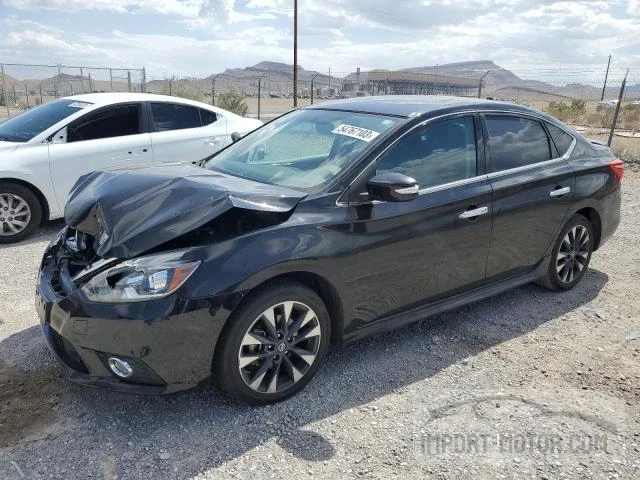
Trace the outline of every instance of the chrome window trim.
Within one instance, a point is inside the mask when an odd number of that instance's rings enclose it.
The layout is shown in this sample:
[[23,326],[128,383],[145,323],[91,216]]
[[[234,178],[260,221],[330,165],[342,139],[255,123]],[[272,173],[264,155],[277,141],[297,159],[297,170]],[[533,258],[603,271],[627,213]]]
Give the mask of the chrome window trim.
[[[553,164],[568,160],[574,149],[577,143],[577,138],[557,125],[553,124],[555,126],[572,137],[572,142],[569,148],[562,156],[543,161],[509,169],[501,170],[494,172],[487,173],[489,179],[529,170],[542,166],[552,165]],[[536,115],[526,113],[522,115],[531,117],[543,123],[543,129],[544,127],[544,123],[552,123]],[[496,112],[495,113],[501,115],[512,113],[514,117],[519,115],[514,112]],[[549,141],[552,142],[554,141],[544,129]],[[487,145],[489,141],[489,138],[487,138]],[[478,112],[484,114],[487,112]],[[493,113],[492,111],[488,113]]]
[[[352,203],[340,201],[342,197],[350,188],[364,173],[374,163],[404,138],[418,128],[422,127],[430,123],[449,117],[472,115],[478,114],[483,115],[490,114],[520,116],[529,117],[541,122],[552,123],[546,119],[538,115],[534,112],[519,112],[507,110],[479,109],[472,109],[445,114],[430,118],[421,122],[410,129],[391,143],[370,162],[369,162],[353,180],[343,191],[336,201],[336,206],[352,206],[366,204],[388,203],[380,200],[372,200],[360,203]],[[519,172],[568,160],[574,149],[577,144],[577,140],[575,136],[558,125],[552,124],[572,137],[573,141],[568,150],[560,157],[519,167],[485,174],[457,181],[421,189],[419,191],[419,195],[448,189],[483,179],[491,180],[490,179]],[[549,141],[554,141],[550,137]],[[545,134],[549,135],[545,130]]]
[[[414,126],[392,142],[370,162],[364,167],[361,171],[343,191],[336,201],[336,206],[346,206],[361,205],[352,203],[340,201],[342,197],[350,188],[364,173],[373,164],[377,162],[379,158],[388,152],[392,148],[398,144],[401,140],[418,128],[422,127],[430,123],[444,118],[458,116],[473,115],[478,112],[473,110],[454,112],[427,119]],[[385,202],[373,200],[373,201],[362,202],[367,204],[378,203],[387,203]],[[428,187],[432,189],[436,187]],[[420,189],[420,194],[423,192]]]
[[489,177],[485,174],[472,177],[434,186],[424,188],[419,190],[419,195],[425,194],[448,189],[453,188],[464,185],[487,179]]

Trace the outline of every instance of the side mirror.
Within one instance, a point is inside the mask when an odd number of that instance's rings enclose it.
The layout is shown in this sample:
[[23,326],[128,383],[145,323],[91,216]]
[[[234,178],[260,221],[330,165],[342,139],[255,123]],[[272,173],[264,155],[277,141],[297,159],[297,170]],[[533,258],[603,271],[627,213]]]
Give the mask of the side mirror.
[[414,178],[395,172],[386,172],[375,176],[368,181],[367,188],[370,195],[373,199],[394,202],[403,202],[415,199],[419,193],[419,186],[417,182]]
[[231,135],[232,142],[234,143],[241,139],[243,135],[241,133],[237,132],[233,132]]
[[50,143],[59,144],[63,144],[67,143],[68,131],[67,125],[60,130],[54,134],[50,137]]

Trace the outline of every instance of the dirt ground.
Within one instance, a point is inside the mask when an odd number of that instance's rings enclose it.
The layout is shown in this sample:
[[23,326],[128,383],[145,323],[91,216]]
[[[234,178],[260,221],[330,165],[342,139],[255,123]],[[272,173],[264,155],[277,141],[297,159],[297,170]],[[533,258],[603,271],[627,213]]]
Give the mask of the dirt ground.
[[640,478],[640,315],[638,299],[640,272],[640,165],[626,165],[621,225],[613,238],[594,255],[584,281],[569,293],[553,293],[532,285],[424,321],[409,327],[333,350],[314,380],[297,396],[281,404],[258,408],[231,403],[209,387],[169,397],[142,397],[71,385],[64,377],[41,338],[33,302],[35,278],[41,253],[61,222],[50,223],[33,238],[19,244],[0,248],[0,479],[114,479],[325,478],[595,478]]

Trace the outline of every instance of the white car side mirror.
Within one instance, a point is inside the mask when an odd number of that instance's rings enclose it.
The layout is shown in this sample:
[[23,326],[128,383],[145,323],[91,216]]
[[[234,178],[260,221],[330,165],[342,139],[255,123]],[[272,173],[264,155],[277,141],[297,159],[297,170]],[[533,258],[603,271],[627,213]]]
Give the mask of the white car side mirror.
[[66,126],[65,126],[51,137],[50,143],[61,144],[67,143],[67,135],[68,131]]

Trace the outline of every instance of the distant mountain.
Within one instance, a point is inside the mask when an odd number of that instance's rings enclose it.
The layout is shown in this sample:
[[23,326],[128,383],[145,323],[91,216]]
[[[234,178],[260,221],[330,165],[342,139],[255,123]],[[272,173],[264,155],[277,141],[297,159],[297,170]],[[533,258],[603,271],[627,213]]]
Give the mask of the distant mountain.
[[494,84],[513,85],[525,82],[512,72],[497,65],[493,61],[487,60],[475,61],[453,63],[433,66],[415,67],[404,69],[406,71],[429,74],[434,74],[454,76],[458,77],[475,79],[479,80],[488,70],[492,70],[485,78],[485,84],[488,85]]

